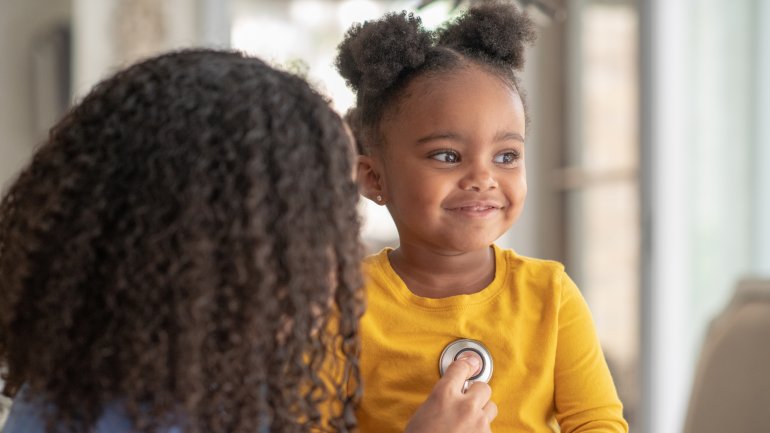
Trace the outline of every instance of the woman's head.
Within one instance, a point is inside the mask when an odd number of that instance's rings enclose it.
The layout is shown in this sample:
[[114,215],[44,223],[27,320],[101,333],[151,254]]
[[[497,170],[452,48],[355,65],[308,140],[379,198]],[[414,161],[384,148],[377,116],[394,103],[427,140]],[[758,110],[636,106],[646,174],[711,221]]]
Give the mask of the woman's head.
[[348,114],[360,151],[359,176],[363,194],[378,203],[387,206],[398,230],[401,246],[418,244],[428,248],[454,252],[474,251],[487,247],[509,229],[521,213],[527,190],[524,154],[526,115],[516,71],[523,67],[524,45],[534,39],[533,24],[511,4],[487,3],[474,8],[434,33],[423,30],[418,19],[404,13],[387,15],[381,20],[353,26],[340,46],[338,69],[357,92],[357,106]]
[[[301,78],[271,68],[259,60],[235,53],[200,50],[168,54],[136,64],[97,85],[57,126],[3,198],[0,213],[0,355],[10,384],[26,383],[32,393],[54,404],[55,417],[74,429],[92,424],[106,401],[122,400],[141,429],[165,422],[181,423],[191,431],[304,431],[323,416],[344,431],[355,392],[347,392],[342,377],[324,377],[319,365],[331,362],[338,349],[344,353],[348,375],[356,380],[356,326],[361,312],[356,184],[352,182],[349,137],[340,119]],[[330,415],[320,413],[324,402],[340,398]]]

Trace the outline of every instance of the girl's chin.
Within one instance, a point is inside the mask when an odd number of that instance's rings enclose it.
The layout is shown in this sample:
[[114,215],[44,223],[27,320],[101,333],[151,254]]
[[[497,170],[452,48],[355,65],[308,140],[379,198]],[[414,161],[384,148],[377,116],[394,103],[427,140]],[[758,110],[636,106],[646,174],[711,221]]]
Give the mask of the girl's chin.
[[456,242],[446,243],[443,248],[449,251],[453,251],[459,253],[468,253],[485,251],[487,249],[494,243],[497,238],[491,238],[486,239],[477,239],[470,242],[459,240]]

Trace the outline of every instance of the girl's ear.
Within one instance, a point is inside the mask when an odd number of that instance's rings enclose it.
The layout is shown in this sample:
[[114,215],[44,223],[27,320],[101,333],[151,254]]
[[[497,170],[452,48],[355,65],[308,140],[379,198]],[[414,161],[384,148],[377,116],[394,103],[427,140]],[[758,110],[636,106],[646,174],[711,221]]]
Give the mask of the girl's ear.
[[384,184],[384,179],[382,175],[382,169],[379,163],[372,157],[364,155],[359,155],[357,165],[357,180],[361,194],[379,205],[384,205],[386,202],[386,198]]

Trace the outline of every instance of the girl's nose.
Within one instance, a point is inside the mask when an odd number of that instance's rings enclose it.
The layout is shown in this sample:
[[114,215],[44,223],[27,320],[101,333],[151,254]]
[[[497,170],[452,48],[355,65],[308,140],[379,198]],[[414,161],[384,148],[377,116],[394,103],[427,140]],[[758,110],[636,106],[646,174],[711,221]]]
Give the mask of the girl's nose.
[[475,191],[479,192],[497,188],[498,184],[490,170],[486,167],[479,164],[478,165],[472,166],[466,174],[460,181],[460,188],[467,191]]

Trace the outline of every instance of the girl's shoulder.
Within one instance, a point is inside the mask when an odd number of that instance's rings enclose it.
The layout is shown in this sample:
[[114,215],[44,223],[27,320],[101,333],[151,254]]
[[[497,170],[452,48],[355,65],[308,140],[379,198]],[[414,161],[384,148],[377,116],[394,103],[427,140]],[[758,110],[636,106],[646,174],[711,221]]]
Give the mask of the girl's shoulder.
[[366,257],[363,261],[363,266],[362,266],[365,276],[369,277],[370,276],[381,273],[387,273],[390,266],[388,255],[392,248],[386,247],[377,252]]
[[527,294],[544,302],[553,302],[558,303],[578,295],[579,291],[575,284],[566,271],[564,265],[558,261],[531,257],[520,255],[511,249],[503,249],[496,246],[497,263],[504,275],[505,286],[514,290],[520,295]]
[[506,267],[508,272],[521,272],[530,273],[541,277],[547,275],[551,275],[561,277],[565,272],[565,268],[563,264],[557,261],[521,255],[517,253],[512,249],[502,248],[496,245],[493,245],[497,259],[498,264],[502,264]]
[[387,262],[388,258],[388,253],[393,250],[391,247],[384,247],[378,252],[369,255],[365,257],[363,262],[365,266],[373,266],[379,264],[383,262]]

